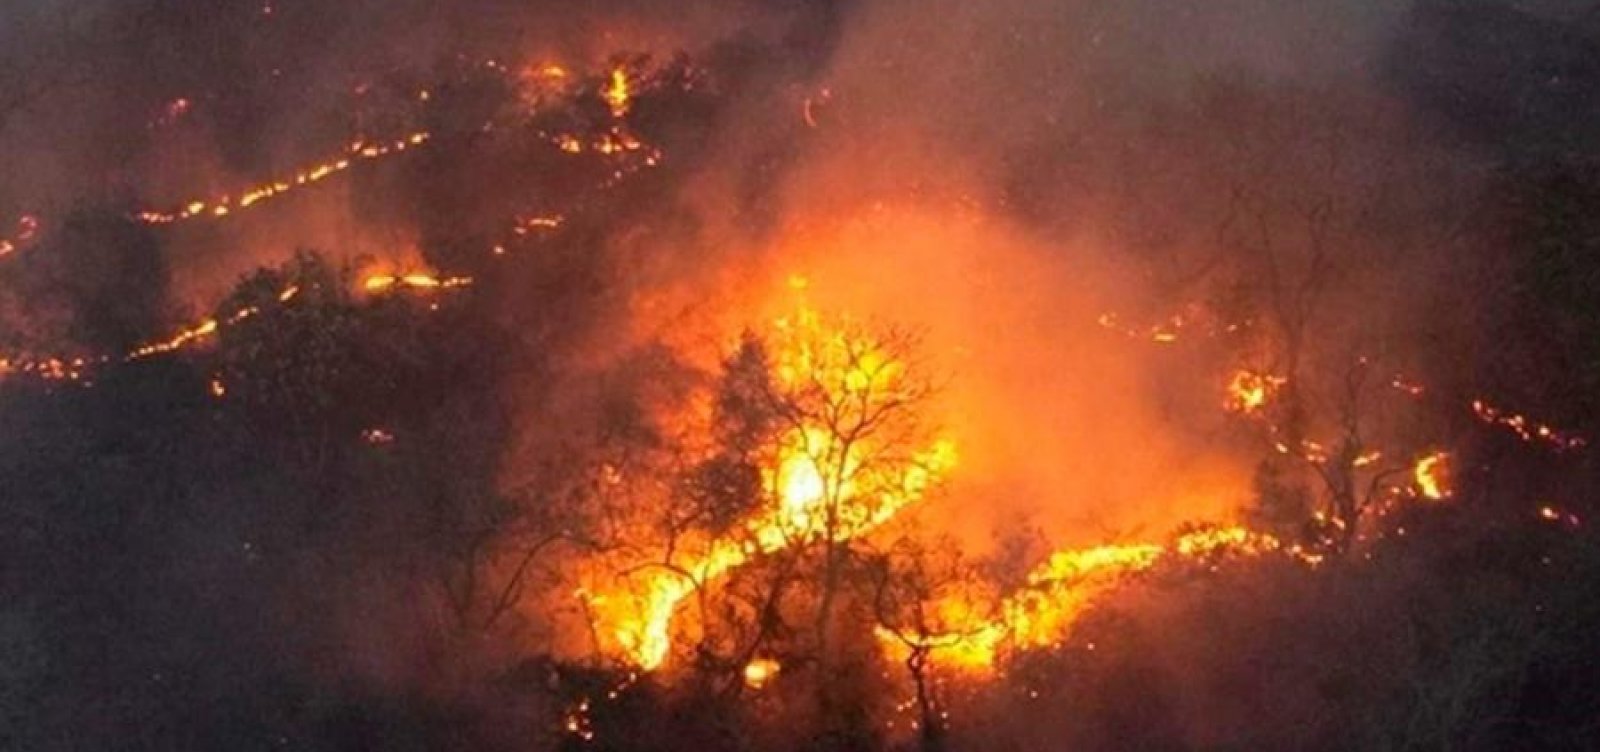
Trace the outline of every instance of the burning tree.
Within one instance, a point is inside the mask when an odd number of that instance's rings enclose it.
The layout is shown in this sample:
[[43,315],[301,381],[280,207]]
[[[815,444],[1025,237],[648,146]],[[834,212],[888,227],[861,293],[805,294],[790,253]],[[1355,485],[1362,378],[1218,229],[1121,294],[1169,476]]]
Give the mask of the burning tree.
[[[1337,550],[1348,550],[1366,513],[1387,503],[1411,486],[1402,480],[1426,449],[1411,440],[1418,414],[1392,408],[1406,393],[1390,375],[1410,365],[1394,355],[1409,343],[1426,358],[1425,341],[1405,317],[1376,317],[1370,312],[1403,307],[1412,260],[1453,240],[1465,221],[1463,197],[1449,193],[1456,177],[1427,140],[1383,100],[1348,91],[1256,91],[1238,84],[1211,87],[1201,106],[1200,122],[1249,137],[1225,140],[1208,170],[1222,183],[1214,255],[1178,275],[1189,280],[1209,276],[1236,362],[1247,364],[1230,378],[1226,408],[1252,418],[1272,451],[1261,463],[1257,479],[1261,517],[1286,532],[1295,527]],[[1440,184],[1432,193],[1420,186]]]
[[[937,437],[922,414],[934,390],[916,358],[916,338],[904,331],[824,316],[803,306],[794,314],[777,321],[766,336],[748,332],[722,367],[707,413],[709,442],[678,482],[690,503],[667,512],[678,522],[669,528],[663,554],[641,566],[625,568],[617,588],[589,587],[588,604],[600,624],[601,642],[618,648],[630,663],[648,670],[662,666],[671,654],[679,608],[693,596],[700,606],[699,664],[738,676],[780,635],[810,634],[788,652],[814,663],[823,715],[834,712],[829,678],[834,670],[839,606],[850,599],[862,561],[857,542],[927,494],[954,462],[954,445]],[[715,605],[712,584],[737,572],[747,592],[742,607],[726,596]],[[797,595],[808,596],[800,612],[793,605]],[[714,633],[712,619],[730,633]]]
[[1000,603],[978,567],[963,559],[955,542],[944,539],[930,544],[909,537],[900,539],[875,562],[874,610],[879,636],[904,655],[903,662],[912,684],[917,716],[916,725],[924,751],[943,749],[948,722],[932,676],[934,652],[941,649],[959,651],[970,646],[990,646],[998,629],[995,622]]

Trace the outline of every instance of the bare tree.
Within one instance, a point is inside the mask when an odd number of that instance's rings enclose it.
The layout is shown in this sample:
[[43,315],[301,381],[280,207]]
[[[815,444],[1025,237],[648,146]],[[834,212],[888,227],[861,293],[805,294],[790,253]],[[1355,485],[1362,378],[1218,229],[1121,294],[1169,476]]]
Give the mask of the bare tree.
[[994,618],[999,610],[995,594],[978,568],[963,560],[955,542],[944,538],[928,543],[908,537],[900,539],[874,562],[874,613],[880,633],[891,637],[905,652],[904,664],[913,687],[918,713],[918,729],[923,751],[932,752],[944,749],[947,714],[936,694],[931,675],[933,653],[938,649],[959,650],[994,627]]

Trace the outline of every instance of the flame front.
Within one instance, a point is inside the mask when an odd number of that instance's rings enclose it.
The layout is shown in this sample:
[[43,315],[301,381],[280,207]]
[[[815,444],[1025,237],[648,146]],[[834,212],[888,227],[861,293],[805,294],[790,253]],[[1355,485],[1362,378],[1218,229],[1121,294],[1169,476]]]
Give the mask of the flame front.
[[[1027,576],[1025,584],[999,604],[996,617],[986,620],[979,616],[984,610],[977,605],[955,601],[936,604],[943,624],[956,627],[946,633],[921,636],[921,644],[942,664],[973,670],[992,668],[1004,651],[1046,649],[1060,644],[1093,603],[1129,576],[1167,562],[1215,568],[1223,558],[1255,558],[1274,554],[1313,568],[1322,562],[1322,556],[1296,545],[1287,545],[1275,537],[1239,526],[1202,527],[1176,536],[1166,544],[1144,543],[1114,544],[1058,551]],[[891,652],[903,652],[903,637],[879,629],[880,642]]]

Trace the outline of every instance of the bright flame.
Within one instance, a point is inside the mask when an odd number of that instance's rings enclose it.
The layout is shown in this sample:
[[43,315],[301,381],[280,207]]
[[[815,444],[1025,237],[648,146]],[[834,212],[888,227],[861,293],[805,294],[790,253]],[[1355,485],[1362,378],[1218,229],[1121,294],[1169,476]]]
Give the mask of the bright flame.
[[[914,455],[906,467],[865,469],[862,463],[876,451],[868,438],[846,443],[814,418],[802,418],[802,424],[788,430],[777,442],[777,457],[761,474],[767,507],[742,526],[742,536],[715,539],[697,560],[675,572],[653,571],[634,598],[589,597],[589,604],[614,624],[610,633],[632,663],[649,670],[659,668],[669,655],[672,640],[671,625],[677,607],[701,585],[716,579],[754,557],[823,540],[848,541],[870,533],[919,500],[956,464],[954,442],[941,439]],[[869,409],[901,398],[903,368],[878,342],[825,327],[816,313],[803,307],[797,315],[776,323],[774,366],[780,388],[795,393],[819,389],[826,402]],[[605,614],[609,603],[640,602],[639,614]]]
[[[992,668],[1003,649],[1024,650],[1047,648],[1060,644],[1092,603],[1131,574],[1145,571],[1168,559],[1214,568],[1222,557],[1258,557],[1276,554],[1311,567],[1320,564],[1323,557],[1296,546],[1287,546],[1272,536],[1236,526],[1200,528],[1180,535],[1164,545],[1149,543],[1116,544],[1056,552],[1029,575],[1025,585],[1002,602],[998,617],[985,623],[973,621],[980,610],[967,603],[942,603],[937,606],[945,624],[968,624],[966,628],[945,634],[923,636],[920,641],[940,663],[972,669]],[[880,628],[878,637],[892,650],[903,651],[900,638]]]
[[763,688],[779,673],[781,666],[778,661],[768,658],[757,658],[746,664],[743,670],[743,678],[746,686],[758,690]]
[[470,286],[473,282],[473,278],[464,276],[440,277],[429,273],[414,272],[401,275],[385,274],[370,275],[363,280],[361,288],[370,293],[381,293],[397,288],[420,290],[449,289]]
[[1441,500],[1449,497],[1454,493],[1448,483],[1449,466],[1448,462],[1449,454],[1442,452],[1435,452],[1418,460],[1413,470],[1413,479],[1419,494],[1426,499]]

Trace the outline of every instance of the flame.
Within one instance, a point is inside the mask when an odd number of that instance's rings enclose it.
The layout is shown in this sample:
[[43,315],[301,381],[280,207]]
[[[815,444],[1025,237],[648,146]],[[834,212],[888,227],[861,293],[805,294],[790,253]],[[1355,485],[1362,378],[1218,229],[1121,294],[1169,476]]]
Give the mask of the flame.
[[[867,438],[845,443],[814,417],[804,417],[778,439],[776,458],[761,474],[765,508],[743,524],[741,536],[713,540],[696,560],[677,571],[653,571],[632,597],[588,596],[589,605],[611,624],[610,634],[632,663],[649,671],[663,666],[672,645],[671,623],[678,608],[700,585],[715,580],[754,557],[822,540],[845,541],[867,535],[919,500],[952,469],[956,461],[955,443],[942,439],[915,453],[910,464],[894,473],[863,469],[864,460],[877,450]],[[903,367],[875,341],[829,328],[815,312],[802,306],[798,314],[775,322],[774,374],[783,389],[820,389],[836,403],[869,407],[901,398]],[[642,603],[637,613],[615,613],[611,604]]]
[[746,686],[758,690],[763,688],[781,671],[781,665],[777,660],[769,658],[757,658],[746,664],[743,670],[743,679]]
[[631,86],[626,69],[621,66],[616,66],[610,71],[607,80],[600,93],[614,118],[621,119],[627,114],[631,106]]
[[347,170],[361,162],[375,160],[422,145],[431,135],[425,131],[418,131],[387,142],[370,142],[360,137],[350,142],[340,156],[299,169],[290,176],[248,188],[239,193],[237,199],[229,195],[206,199],[192,199],[178,208],[164,211],[147,210],[134,213],[134,219],[151,225],[169,224],[205,217],[220,218],[280,196],[302,187],[315,184]]
[[374,274],[365,278],[360,286],[369,293],[379,293],[397,289],[421,290],[450,289],[473,285],[473,278],[462,276],[441,277],[430,273],[420,272],[414,272],[399,275],[389,274]]
[[1234,372],[1227,385],[1224,406],[1228,411],[1243,414],[1253,413],[1265,406],[1275,392],[1287,382],[1285,378],[1243,369]]
[[1448,462],[1449,454],[1442,452],[1436,452],[1420,458],[1413,468],[1413,479],[1419,494],[1425,499],[1440,500],[1450,497],[1454,492],[1448,485],[1449,466]]
[[[938,604],[943,624],[966,626],[941,634],[920,636],[920,642],[940,664],[967,669],[991,669],[1004,650],[1033,650],[1059,645],[1094,601],[1121,583],[1126,576],[1148,570],[1165,560],[1180,561],[1215,569],[1219,560],[1226,557],[1259,557],[1276,554],[1313,568],[1321,563],[1322,556],[1296,545],[1287,545],[1273,536],[1237,526],[1203,527],[1179,535],[1164,545],[1152,543],[1112,544],[1058,551],[1028,575],[1024,586],[1001,602],[998,617],[985,622],[976,617],[983,609],[959,602]],[[877,636],[890,650],[903,651],[902,638],[880,628]]]
[[1537,422],[1523,415],[1511,413],[1495,406],[1482,399],[1476,399],[1471,402],[1471,410],[1482,422],[1504,428],[1526,442],[1543,442],[1560,451],[1573,450],[1584,447],[1587,443],[1585,438],[1574,433],[1561,431],[1547,424]]

